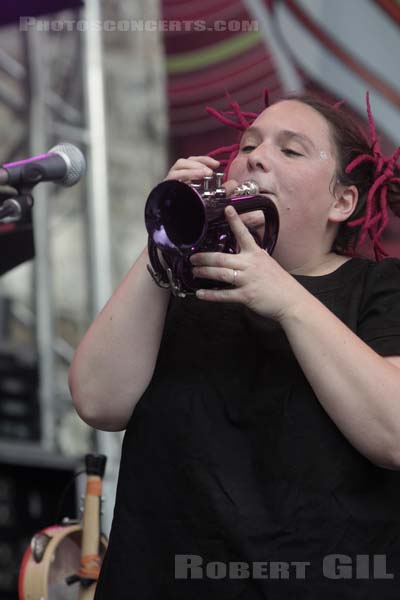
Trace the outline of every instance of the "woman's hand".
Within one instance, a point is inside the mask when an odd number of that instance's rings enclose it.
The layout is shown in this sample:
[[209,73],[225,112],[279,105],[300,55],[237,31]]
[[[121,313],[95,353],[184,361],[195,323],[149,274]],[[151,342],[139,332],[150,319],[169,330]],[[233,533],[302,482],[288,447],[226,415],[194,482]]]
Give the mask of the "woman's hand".
[[213,175],[215,169],[220,165],[219,161],[211,157],[205,156],[192,156],[188,158],[181,158],[176,161],[167,174],[164,181],[174,179],[187,183],[194,181],[203,179],[204,177]]
[[284,319],[294,306],[300,302],[307,302],[308,292],[264,250],[259,247],[233,207],[227,207],[225,211],[226,217],[240,249],[238,254],[231,254],[215,252],[199,253],[192,255],[190,259],[193,266],[193,274],[197,277],[208,279],[233,285],[233,289],[209,290],[199,290],[196,295],[202,300],[218,302],[235,302],[243,304],[261,316],[273,318],[278,321]]

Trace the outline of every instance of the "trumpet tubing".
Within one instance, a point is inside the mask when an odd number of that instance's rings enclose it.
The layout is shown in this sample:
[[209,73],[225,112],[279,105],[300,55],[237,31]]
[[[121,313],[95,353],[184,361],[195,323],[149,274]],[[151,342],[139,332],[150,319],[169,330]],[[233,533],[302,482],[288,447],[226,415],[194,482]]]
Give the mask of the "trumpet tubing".
[[[258,244],[271,254],[275,246],[279,229],[279,214],[273,201],[267,196],[259,194],[258,185],[252,181],[245,182],[236,188],[232,197],[227,197],[226,192],[221,183],[223,174],[217,172],[215,183],[213,177],[205,177],[202,183],[189,185],[177,180],[169,180],[161,183],[152,190],[147,200],[145,208],[145,222],[148,233],[149,272],[160,287],[169,287],[175,296],[183,298],[195,294],[196,290],[205,287],[217,287],[215,283],[205,279],[193,278],[189,259],[192,254],[199,251],[210,252],[214,251],[232,253],[236,253],[236,241],[225,218],[225,207],[232,204],[239,214],[261,210],[264,214],[265,222],[264,240],[261,240],[252,232]],[[219,288],[228,287],[222,283]],[[159,252],[163,258],[161,262]]]

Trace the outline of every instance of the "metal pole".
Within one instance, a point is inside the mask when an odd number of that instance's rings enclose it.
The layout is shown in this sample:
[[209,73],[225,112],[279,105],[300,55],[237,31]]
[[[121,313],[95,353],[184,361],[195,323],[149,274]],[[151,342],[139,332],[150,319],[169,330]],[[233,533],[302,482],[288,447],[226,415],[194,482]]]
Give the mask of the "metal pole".
[[[112,292],[111,273],[111,255],[107,166],[104,85],[102,39],[100,28],[93,26],[101,21],[100,0],[86,0],[84,12],[87,29],[84,36],[85,66],[84,75],[86,75],[85,87],[86,91],[88,135],[88,184],[89,188],[88,201],[89,257],[91,313],[93,319],[107,301]],[[103,528],[107,534],[111,526],[120,456],[121,434],[98,431],[96,434],[97,450],[107,456],[107,466],[103,486],[106,502],[104,507]]]
[[[52,452],[55,448],[55,372],[53,346],[54,340],[54,306],[52,272],[49,231],[48,185],[41,185],[34,189],[35,206],[33,212],[34,236],[35,241],[34,282],[36,321],[36,334],[39,368],[39,393],[41,424],[41,444],[44,450]],[[48,142],[47,138],[46,99],[48,88],[48,70],[44,67],[45,61],[44,34],[31,29],[26,33],[27,49],[30,64],[29,83],[31,92],[30,105],[30,154],[39,155],[46,151]]]
[[87,24],[87,30],[84,36],[85,40],[86,72],[84,72],[86,90],[88,137],[89,142],[88,155],[89,168],[88,175],[89,194],[87,207],[89,220],[89,255],[91,271],[91,283],[93,287],[91,297],[93,315],[97,314],[111,294],[111,257],[109,215],[109,202],[107,168],[105,115],[102,39],[101,34],[92,24],[100,21],[101,17],[99,0],[86,0],[85,7],[85,20]]

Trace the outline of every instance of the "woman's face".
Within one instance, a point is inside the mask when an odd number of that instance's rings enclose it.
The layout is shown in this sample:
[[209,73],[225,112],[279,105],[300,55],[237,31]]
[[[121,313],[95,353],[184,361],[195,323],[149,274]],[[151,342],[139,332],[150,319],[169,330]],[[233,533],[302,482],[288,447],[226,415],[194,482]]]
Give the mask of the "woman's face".
[[[270,196],[278,208],[281,223],[278,242],[288,244],[295,248],[313,241],[314,245],[322,243],[327,230],[332,205],[336,199],[332,194],[336,163],[328,123],[316,110],[296,100],[285,100],[268,107],[257,118],[249,129],[244,132],[241,140],[239,153],[232,163],[229,172],[229,179],[233,179],[240,183],[250,179],[257,183],[261,192]],[[311,243],[310,251],[314,251]]]

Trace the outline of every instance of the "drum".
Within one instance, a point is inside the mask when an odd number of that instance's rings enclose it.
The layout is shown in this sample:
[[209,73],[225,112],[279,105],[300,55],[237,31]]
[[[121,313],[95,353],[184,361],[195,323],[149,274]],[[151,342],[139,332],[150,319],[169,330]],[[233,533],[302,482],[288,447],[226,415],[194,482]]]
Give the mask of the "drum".
[[[19,600],[79,600],[80,588],[79,580],[68,585],[68,578],[72,577],[79,572],[82,547],[82,525],[78,523],[51,526],[34,535],[31,542],[24,555],[20,569],[18,590],[19,594]],[[107,538],[102,534],[100,542],[100,558],[103,558],[107,545]],[[88,590],[94,598],[95,583]]]
[[101,513],[102,481],[104,474],[106,459],[105,455],[88,454],[85,458],[87,478],[83,512],[81,521],[64,519],[62,524],[48,527],[33,536],[30,546],[25,552],[20,569],[18,586],[19,600],[93,600],[102,562],[108,543],[105,535],[101,533],[100,523]]

